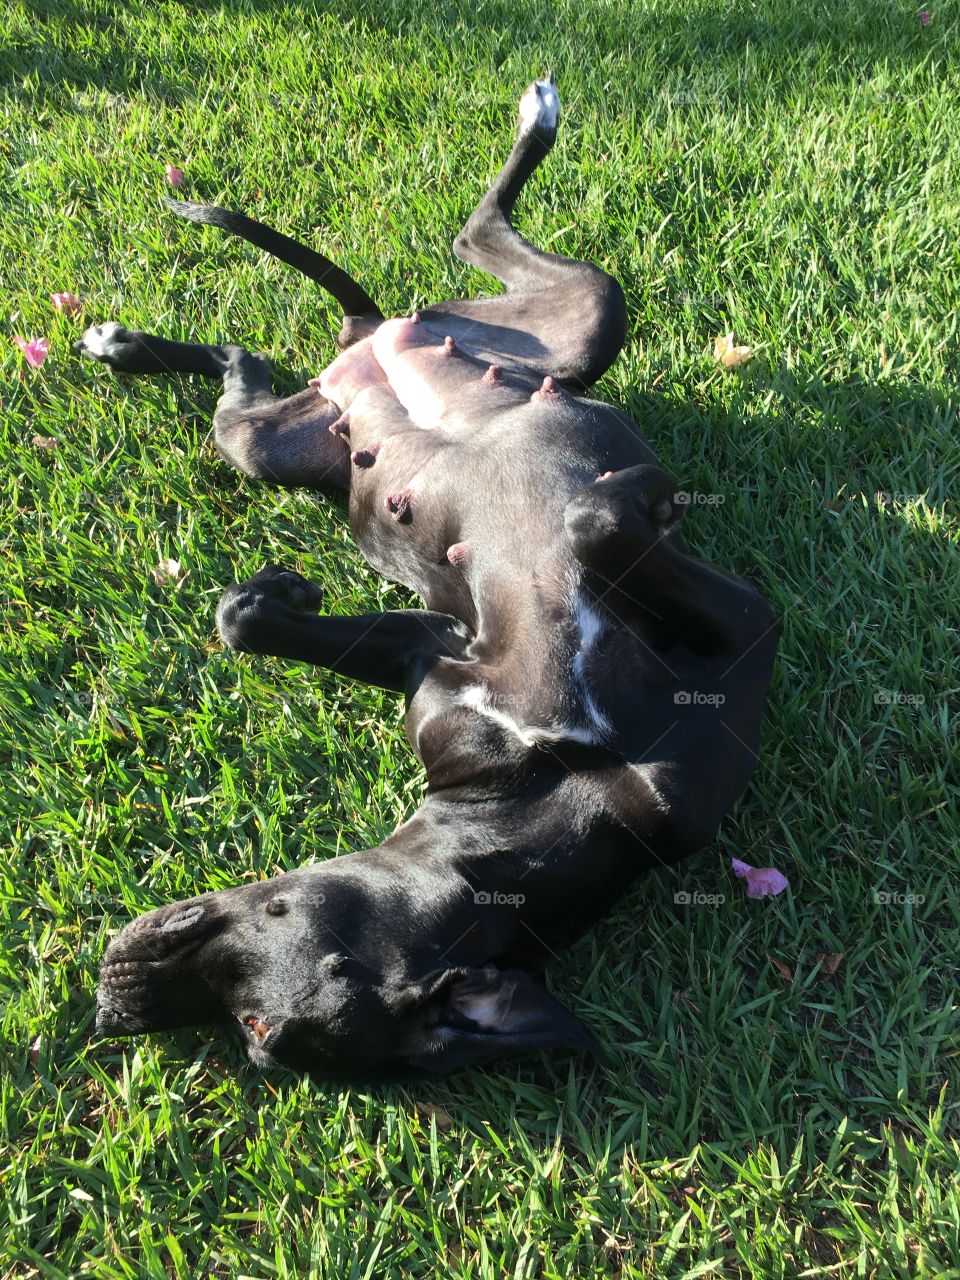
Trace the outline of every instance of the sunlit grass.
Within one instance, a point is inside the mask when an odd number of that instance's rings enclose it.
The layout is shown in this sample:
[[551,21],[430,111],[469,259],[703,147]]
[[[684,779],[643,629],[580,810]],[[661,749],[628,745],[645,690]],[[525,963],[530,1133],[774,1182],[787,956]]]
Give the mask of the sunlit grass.
[[[8,7],[2,47],[2,426],[7,458],[0,524],[4,580],[0,717],[4,766],[0,882],[3,974],[0,1183],[6,1211],[0,1275],[117,1277],[682,1276],[954,1276],[960,1273],[956,1140],[957,802],[957,308],[960,303],[957,24],[948,5],[922,30],[910,6],[698,3],[387,3],[139,5],[20,0]],[[784,612],[785,628],[755,783],[711,847],[677,873],[648,880],[552,974],[554,987],[610,1048],[610,1069],[560,1057],[520,1060],[415,1090],[353,1091],[251,1072],[234,1045],[195,1031],[120,1045],[90,1041],[96,970],[107,932],[149,907],[377,842],[414,808],[422,789],[395,699],[308,669],[221,653],[212,625],[218,592],[271,559],[301,567],[343,611],[388,607],[403,599],[359,560],[339,509],[314,496],[258,487],[226,469],[208,439],[215,388],[195,381],[117,381],[71,354],[83,321],[54,315],[48,294],[70,288],[85,299],[84,318],[267,350],[291,390],[329,359],[339,318],[320,289],[243,245],[178,223],[159,208],[165,163],[184,168],[186,198],[227,202],[315,244],[360,278],[387,313],[484,285],[449,255],[449,244],[508,145],[519,92],[549,66],[566,104],[559,144],[523,202],[522,226],[537,242],[604,263],[623,281],[633,313],[629,346],[600,391],[630,410],[683,488],[723,498],[689,514],[694,548],[755,579]],[[730,855],[785,870],[791,893],[750,904],[727,869]],[[711,340],[729,330],[759,353],[739,375],[717,370]],[[52,353],[40,371],[26,370],[10,336],[46,335]],[[188,571],[180,587],[157,587],[151,571],[166,556]],[[724,896],[721,906],[677,904],[679,891]],[[843,953],[829,979],[817,957]]]

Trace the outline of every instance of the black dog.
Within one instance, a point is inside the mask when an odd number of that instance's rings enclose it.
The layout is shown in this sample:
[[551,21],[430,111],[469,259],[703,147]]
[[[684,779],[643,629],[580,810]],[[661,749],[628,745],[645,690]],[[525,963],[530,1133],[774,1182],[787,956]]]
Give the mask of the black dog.
[[625,340],[625,303],[618,283],[592,265],[538,251],[511,228],[511,211],[524,184],[555,141],[559,102],[551,79],[533,84],[520,102],[520,131],[508,161],[454,243],[455,254],[503,281],[503,295],[438,304],[409,319],[385,320],[364,291],[325,259],[240,215],[171,201],[177,213],[235,231],[320,279],[344,307],[343,352],[312,387],[281,402],[272,397],[265,360],[240,348],[171,342],[108,324],[85,333],[84,351],[121,373],[192,372],[224,379],[214,427],[222,456],[248,474],[283,484],[348,489],[351,526],[360,547],[376,569],[420,594],[428,608],[353,618],[316,615],[321,593],[295,572],[269,568],[225,593],[216,612],[220,633],[231,648],[310,662],[406,695],[406,729],[430,783],[423,807],[383,845],[279,877],[157,909],[129,925],[106,951],[99,990],[97,1028],[112,1035],[237,1019],[255,1064],[279,1063],[343,1075],[448,1070],[516,1049],[561,1046],[599,1051],[594,1037],[544,989],[542,967],[609,909],[642,871],[681,859],[707,843],[751,776],[779,629],[775,612],[751,586],[687,555],[680,533],[677,488],[624,413],[581,394],[609,367]]

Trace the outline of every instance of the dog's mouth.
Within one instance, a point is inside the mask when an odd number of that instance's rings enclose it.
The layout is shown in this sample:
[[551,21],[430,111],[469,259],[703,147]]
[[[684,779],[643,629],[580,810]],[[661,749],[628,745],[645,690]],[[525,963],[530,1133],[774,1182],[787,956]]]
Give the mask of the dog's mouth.
[[238,1020],[244,1029],[244,1034],[252,1038],[258,1046],[263,1046],[270,1037],[274,1034],[277,1029],[274,1025],[268,1023],[256,1014],[248,1014],[239,1017]]

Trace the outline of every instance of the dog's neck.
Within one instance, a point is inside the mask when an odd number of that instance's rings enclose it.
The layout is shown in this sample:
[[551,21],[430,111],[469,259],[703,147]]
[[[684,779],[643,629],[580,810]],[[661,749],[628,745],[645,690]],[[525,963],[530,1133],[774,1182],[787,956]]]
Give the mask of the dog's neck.
[[493,963],[537,969],[549,963],[605,911],[644,864],[639,856],[632,871],[625,874],[625,833],[609,820],[582,777],[569,776],[549,789],[531,785],[519,788],[514,797],[470,800],[428,796],[418,812],[381,845],[324,865],[331,873],[374,883],[388,873],[395,916],[407,918],[406,939],[422,938],[427,954],[443,953],[447,963],[466,965]]

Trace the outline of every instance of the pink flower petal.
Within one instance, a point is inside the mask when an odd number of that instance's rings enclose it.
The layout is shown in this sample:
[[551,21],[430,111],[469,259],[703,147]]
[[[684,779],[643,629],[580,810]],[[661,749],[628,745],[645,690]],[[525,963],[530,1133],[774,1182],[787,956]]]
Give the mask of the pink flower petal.
[[82,309],[82,303],[80,299],[70,291],[64,291],[51,294],[51,298],[52,304],[55,310],[71,316],[76,314]]
[[171,164],[167,164],[165,168],[165,175],[168,182],[172,187],[177,188],[181,185],[184,177],[183,170]]
[[29,339],[14,336],[13,340],[20,348],[28,365],[34,368],[39,368],[45,361],[49,353],[48,342],[43,338],[33,337]]
[[931,11],[927,10],[923,10],[918,14],[921,25],[925,27],[929,24],[933,16]]
[[788,887],[789,881],[781,872],[774,868],[756,868],[734,857],[731,861],[731,867],[735,874],[746,881],[748,898],[757,899],[769,896],[777,896]]

